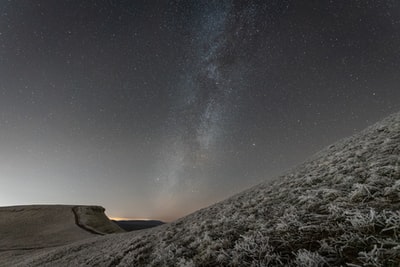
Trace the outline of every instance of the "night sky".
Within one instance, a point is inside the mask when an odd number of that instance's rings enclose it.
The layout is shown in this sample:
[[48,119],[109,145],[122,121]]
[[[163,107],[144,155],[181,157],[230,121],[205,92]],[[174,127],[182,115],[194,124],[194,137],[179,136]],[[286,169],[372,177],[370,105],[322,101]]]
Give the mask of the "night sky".
[[354,133],[389,114],[400,110],[400,2],[396,0],[355,1],[351,0],[192,1],[70,1],[0,0],[0,206],[23,204],[93,204],[105,206],[108,215],[114,217],[163,219],[169,221],[225,198],[248,187],[281,174],[330,143]]

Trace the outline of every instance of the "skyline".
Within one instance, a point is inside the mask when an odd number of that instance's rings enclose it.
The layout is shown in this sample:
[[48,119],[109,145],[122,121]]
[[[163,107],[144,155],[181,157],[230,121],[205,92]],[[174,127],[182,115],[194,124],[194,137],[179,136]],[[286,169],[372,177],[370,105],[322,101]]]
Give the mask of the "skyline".
[[262,1],[95,1],[23,1],[0,1],[0,146],[0,180],[2,187],[0,206],[32,204],[91,204],[104,206],[109,217],[160,219],[170,221],[221,200],[260,182],[282,174],[325,146],[365,128],[385,116],[400,110],[400,4],[392,1],[379,1],[338,3],[333,1],[272,1],[267,4]]

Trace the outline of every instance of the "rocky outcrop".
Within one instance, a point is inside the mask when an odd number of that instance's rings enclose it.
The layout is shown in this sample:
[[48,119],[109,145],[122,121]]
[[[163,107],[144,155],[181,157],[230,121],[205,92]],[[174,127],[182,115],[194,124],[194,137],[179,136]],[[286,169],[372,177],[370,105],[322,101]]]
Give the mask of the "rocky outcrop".
[[125,231],[107,217],[104,212],[106,210],[102,207],[98,206],[76,206],[72,208],[76,218],[76,224],[82,228],[92,233],[101,235],[115,233],[120,233]]

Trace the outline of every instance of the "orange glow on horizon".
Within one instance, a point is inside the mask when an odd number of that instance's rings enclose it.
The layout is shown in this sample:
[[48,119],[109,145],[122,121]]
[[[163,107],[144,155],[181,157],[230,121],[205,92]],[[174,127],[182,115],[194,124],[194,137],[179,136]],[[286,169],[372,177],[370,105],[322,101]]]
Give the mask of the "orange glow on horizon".
[[118,220],[116,221],[123,220],[151,220],[153,219],[146,218],[142,218],[134,217],[136,218],[121,217],[109,217],[110,220]]

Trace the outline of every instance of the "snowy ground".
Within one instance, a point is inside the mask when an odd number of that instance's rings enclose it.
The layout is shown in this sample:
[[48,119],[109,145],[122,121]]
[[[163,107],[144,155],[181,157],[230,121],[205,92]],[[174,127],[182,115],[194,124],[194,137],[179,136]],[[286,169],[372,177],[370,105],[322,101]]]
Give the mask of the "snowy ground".
[[328,147],[285,175],[278,177],[272,182],[260,184],[213,206],[200,210],[175,222],[151,229],[134,232],[96,237],[31,255],[14,261],[12,265],[23,266],[204,266],[392,266],[400,266],[400,113],[393,115],[357,134]]

